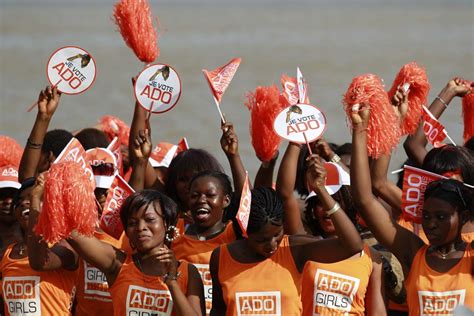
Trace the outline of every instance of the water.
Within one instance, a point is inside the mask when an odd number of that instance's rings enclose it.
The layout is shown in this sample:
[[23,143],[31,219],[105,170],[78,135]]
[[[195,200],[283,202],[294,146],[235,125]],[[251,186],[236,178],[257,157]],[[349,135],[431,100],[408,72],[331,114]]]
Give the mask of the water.
[[[235,125],[239,138],[239,149],[245,165],[253,177],[258,167],[248,133],[249,113],[244,105],[245,93],[260,85],[278,84],[281,73],[294,75],[299,65],[308,83],[310,100],[325,112],[329,123],[325,138],[336,143],[351,141],[341,103],[341,99],[353,77],[370,71],[385,79],[388,89],[401,66],[413,60],[426,67],[432,88],[429,97],[430,103],[451,77],[458,75],[473,80],[474,70],[474,10],[472,1],[407,1],[349,1],[238,1],[221,0],[193,1],[152,1],[153,12],[160,18],[161,26],[159,42],[161,54],[158,60],[173,66],[181,76],[183,91],[178,105],[170,112],[152,117],[153,140],[175,142],[185,135],[191,146],[209,149],[227,167],[226,161],[219,144],[219,118],[201,69],[214,69],[234,57],[242,57],[242,63],[222,101],[222,110]],[[97,80],[91,89],[78,96],[64,95],[50,127],[75,130],[94,125],[103,114],[113,114],[131,123],[134,101],[130,78],[140,71],[143,65],[125,45],[111,18],[113,0],[91,1],[0,0],[1,26],[0,64],[1,68],[1,115],[0,134],[12,136],[24,145],[35,116],[34,112],[26,114],[25,109],[35,101],[39,91],[47,85],[45,67],[50,54],[58,47],[76,45],[87,49],[96,59],[98,70]],[[460,99],[454,99],[441,120],[454,140],[461,143],[462,127]],[[396,169],[406,156],[400,145],[394,156],[391,168]],[[279,148],[282,154],[286,143]]]

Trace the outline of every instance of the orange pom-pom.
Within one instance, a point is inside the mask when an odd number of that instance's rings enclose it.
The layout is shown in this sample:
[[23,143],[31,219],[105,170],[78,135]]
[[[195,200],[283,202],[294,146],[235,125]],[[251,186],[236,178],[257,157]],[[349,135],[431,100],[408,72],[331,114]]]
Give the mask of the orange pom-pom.
[[114,137],[118,137],[121,144],[128,146],[129,140],[130,131],[130,127],[124,122],[120,119],[114,116],[110,115],[104,115],[101,119],[99,123],[103,131],[108,137],[111,142]]
[[273,123],[275,118],[283,109],[286,103],[285,99],[281,96],[279,91],[276,85],[268,87],[257,87],[255,92],[248,92],[245,104],[251,112],[250,133],[253,147],[258,158],[262,161],[268,162],[273,158],[277,150],[281,140],[279,136],[273,131]]
[[365,74],[354,78],[345,95],[343,101],[347,115],[350,119],[353,105],[358,104],[370,105],[370,116],[367,133],[367,145],[368,155],[374,158],[377,158],[384,154],[388,154],[397,146],[400,136],[400,129],[398,120],[388,98],[388,96],[384,89],[381,79],[375,75],[371,74]]
[[20,164],[20,162],[23,152],[22,146],[17,143],[14,139],[4,135],[0,135],[0,167],[8,165],[12,165],[18,168]]
[[470,138],[474,137],[474,90],[466,95],[462,98],[462,112],[463,116],[464,126],[463,138],[465,142],[469,140]]
[[42,236],[45,241],[53,244],[68,237],[74,229],[81,235],[92,236],[97,225],[98,220],[98,216],[94,193],[94,189],[90,181],[79,164],[71,161],[54,164],[50,168],[46,178],[42,212],[39,217],[35,230],[36,234]]
[[120,32],[126,44],[133,50],[135,54],[142,62],[151,63],[159,56],[159,49],[157,45],[157,33],[152,21],[151,9],[147,0],[121,0],[115,4],[113,15]]
[[408,110],[401,124],[401,135],[413,134],[417,128],[423,111],[422,106],[427,104],[427,98],[430,88],[427,76],[426,71],[414,62],[410,63],[405,65],[401,68],[394,81],[391,88],[388,93],[389,99],[391,100],[399,87],[403,87],[405,84],[409,85],[408,104]]

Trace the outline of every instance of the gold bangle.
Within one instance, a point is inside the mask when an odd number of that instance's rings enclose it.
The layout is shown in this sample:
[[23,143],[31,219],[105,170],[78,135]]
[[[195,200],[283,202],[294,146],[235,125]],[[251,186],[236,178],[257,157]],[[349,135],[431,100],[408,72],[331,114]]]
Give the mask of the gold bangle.
[[335,202],[335,204],[331,209],[326,211],[326,216],[330,216],[332,215],[341,209],[341,207],[339,203],[337,202]]

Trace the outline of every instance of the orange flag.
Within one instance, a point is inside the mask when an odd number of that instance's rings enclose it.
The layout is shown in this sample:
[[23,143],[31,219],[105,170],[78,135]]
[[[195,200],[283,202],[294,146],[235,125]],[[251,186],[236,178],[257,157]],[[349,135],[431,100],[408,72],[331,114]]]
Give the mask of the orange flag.
[[247,232],[248,223],[250,214],[251,204],[251,193],[249,185],[248,173],[246,170],[246,176],[244,185],[242,191],[240,202],[239,209],[236,215],[236,218],[242,231],[244,237],[248,237]]
[[223,95],[230,83],[241,62],[241,58],[233,58],[229,63],[210,72],[207,70],[203,69],[204,75],[209,85],[214,97],[217,101],[217,103],[220,103]]
[[453,141],[449,136],[445,128],[433,115],[424,105],[423,108],[423,115],[422,113],[423,121],[423,129],[426,137],[430,142],[433,146],[438,147],[442,146],[442,142],[444,141],[446,137],[455,145]]
[[122,205],[128,196],[134,193],[134,191],[123,178],[118,175],[116,175],[108,194],[100,220],[100,228],[104,230],[108,234],[116,239],[120,238],[123,231],[123,228],[120,217],[120,210]]

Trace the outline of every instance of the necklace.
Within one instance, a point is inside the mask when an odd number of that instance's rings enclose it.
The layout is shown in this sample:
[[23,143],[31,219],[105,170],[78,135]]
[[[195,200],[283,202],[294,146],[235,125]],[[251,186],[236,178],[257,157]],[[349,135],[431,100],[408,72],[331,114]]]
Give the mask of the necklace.
[[23,243],[18,245],[19,249],[19,255],[22,256],[24,255],[26,249],[26,245]]
[[[452,251],[450,251],[446,253],[441,252],[443,251],[437,250],[435,251],[440,255],[443,260],[447,259],[450,253],[454,252]],[[456,251],[455,248],[454,251]]]

